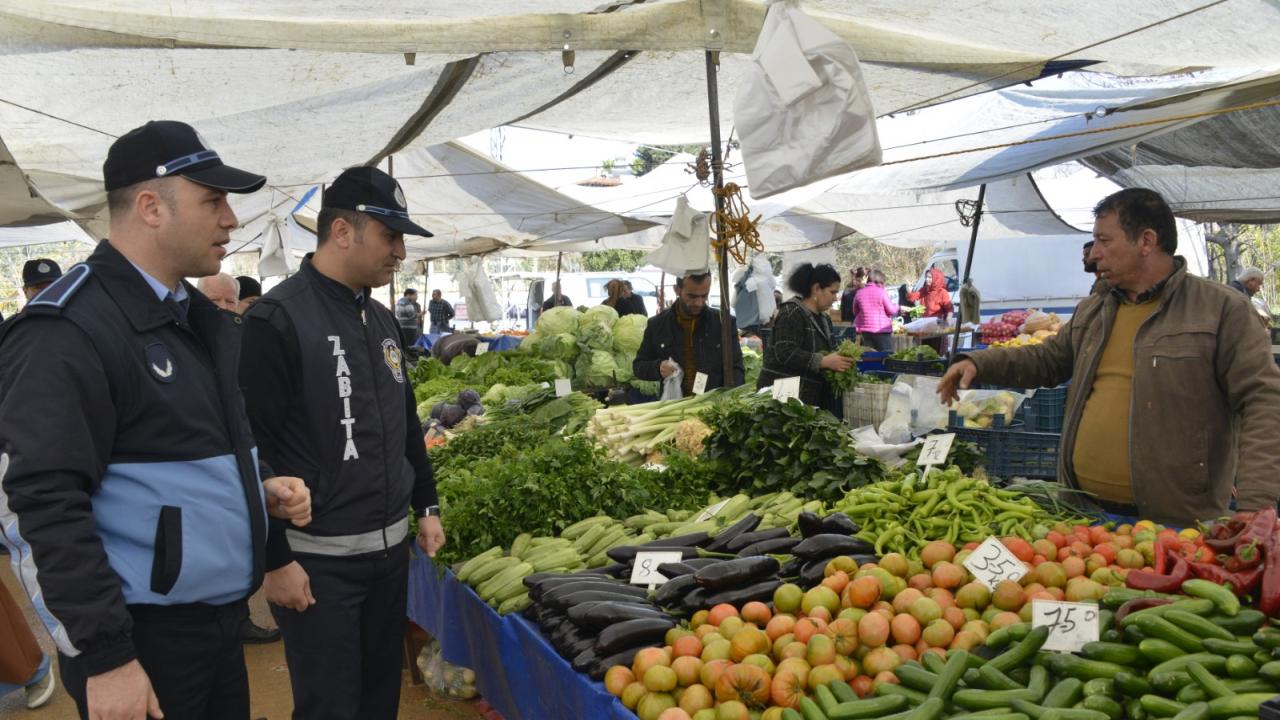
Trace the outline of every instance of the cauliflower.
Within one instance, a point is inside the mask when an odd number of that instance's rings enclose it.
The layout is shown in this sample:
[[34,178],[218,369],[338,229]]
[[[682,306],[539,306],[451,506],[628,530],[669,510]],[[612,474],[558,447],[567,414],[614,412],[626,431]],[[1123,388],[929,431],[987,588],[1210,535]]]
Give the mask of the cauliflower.
[[677,424],[674,431],[673,442],[676,448],[694,457],[701,455],[704,448],[704,440],[714,431],[698,418],[686,418]]

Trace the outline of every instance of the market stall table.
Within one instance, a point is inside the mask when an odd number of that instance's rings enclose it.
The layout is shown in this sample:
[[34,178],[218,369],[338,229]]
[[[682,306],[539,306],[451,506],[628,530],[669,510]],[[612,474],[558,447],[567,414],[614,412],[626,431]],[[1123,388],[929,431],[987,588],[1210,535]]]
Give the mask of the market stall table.
[[634,720],[635,716],[598,683],[577,672],[557,654],[535,626],[519,615],[500,616],[447,569],[442,576],[439,569],[415,547],[410,567],[407,616],[439,641],[446,661],[475,670],[479,693],[507,720],[537,720],[545,718],[591,718],[595,720]]

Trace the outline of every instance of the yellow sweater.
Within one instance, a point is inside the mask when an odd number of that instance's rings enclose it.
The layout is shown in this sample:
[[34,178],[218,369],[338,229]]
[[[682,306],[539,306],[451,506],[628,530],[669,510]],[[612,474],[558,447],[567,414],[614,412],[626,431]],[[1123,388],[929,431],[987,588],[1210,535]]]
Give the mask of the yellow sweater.
[[1121,303],[1101,357],[1079,426],[1072,457],[1077,481],[1083,490],[1094,493],[1103,500],[1132,504],[1134,500],[1131,481],[1130,448],[1130,412],[1134,366],[1134,342],[1138,329],[1152,314],[1158,306],[1159,296],[1140,304]]

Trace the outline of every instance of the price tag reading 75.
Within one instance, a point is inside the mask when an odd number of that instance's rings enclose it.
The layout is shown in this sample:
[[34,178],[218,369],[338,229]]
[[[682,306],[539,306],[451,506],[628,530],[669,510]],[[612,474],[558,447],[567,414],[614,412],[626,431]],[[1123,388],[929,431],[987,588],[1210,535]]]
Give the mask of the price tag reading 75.
[[1033,604],[1032,623],[1033,627],[1049,626],[1050,634],[1042,649],[1061,652],[1079,652],[1085,644],[1099,640],[1099,614],[1097,605],[1087,603],[1035,600]]
[[1002,581],[1006,580],[1019,581],[1027,572],[1025,565],[995,538],[989,537],[965,559],[963,564],[974,576],[977,580],[993,590]]

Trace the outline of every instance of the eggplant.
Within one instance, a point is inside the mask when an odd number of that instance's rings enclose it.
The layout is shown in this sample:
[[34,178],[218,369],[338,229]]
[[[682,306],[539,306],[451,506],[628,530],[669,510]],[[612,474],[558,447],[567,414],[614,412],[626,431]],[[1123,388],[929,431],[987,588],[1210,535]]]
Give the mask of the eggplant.
[[863,539],[832,533],[823,533],[805,539],[791,550],[792,554],[805,560],[810,561],[842,555],[849,555],[874,552],[874,546]]
[[607,556],[616,563],[631,563],[639,551],[658,551],[681,552],[683,558],[688,559],[698,557],[697,549],[690,546],[681,546],[651,545],[647,544],[643,546],[621,546],[613,548],[607,551]]
[[704,567],[720,562],[724,558],[701,557],[684,559],[681,563],[695,569],[695,571]]
[[596,681],[602,679],[610,667],[621,665],[631,667],[635,656],[640,650],[646,647],[654,647],[653,643],[626,649],[604,658],[597,658],[596,664],[588,669],[589,676]]
[[731,553],[735,553],[748,546],[757,542],[785,537],[790,537],[790,532],[785,528],[774,528],[766,530],[744,533],[737,536],[734,540],[727,544],[726,551]]
[[852,535],[856,534],[860,531],[860,527],[850,518],[844,512],[835,512],[823,518],[821,533]]
[[538,620],[539,607],[534,604],[529,604],[520,614],[527,620],[538,625],[542,624]]
[[546,604],[556,609],[565,610],[583,602],[598,601],[612,601],[637,604],[645,604],[644,600],[631,595],[605,590],[580,590],[570,594],[558,597],[553,600],[547,600]]
[[651,605],[604,601],[585,603],[570,608],[568,612],[569,620],[583,630],[594,631],[622,621],[641,618],[658,618],[667,617],[658,607]]
[[622,579],[629,576],[631,569],[629,564],[621,563],[612,563],[612,564],[597,568],[592,569],[584,572],[588,572],[615,578]]
[[678,605],[680,598],[691,589],[697,586],[693,574],[687,574],[668,581],[660,586],[657,591],[655,597],[656,604],[663,607],[670,607]]
[[772,557],[762,556],[726,560],[699,570],[694,576],[698,585],[713,591],[747,585],[775,575],[780,568],[780,563]]
[[859,567],[866,564],[878,564],[881,558],[873,553],[866,553],[864,554],[856,554],[851,556]]
[[761,517],[749,512],[747,515],[715,536],[705,549],[712,552],[726,552],[728,543],[741,534],[755,530],[761,521]]
[[768,601],[772,599],[774,592],[783,582],[775,576],[746,586],[721,591],[707,598],[706,603],[711,606],[727,603],[739,608],[746,603],[754,601]]
[[559,585],[543,592],[539,598],[539,602],[548,603],[554,605],[556,599],[584,590],[596,590],[623,595],[643,601],[647,594],[644,588],[613,581],[591,579]]
[[695,612],[706,607],[706,599],[710,593],[706,588],[700,587],[696,587],[684,594],[683,598],[680,600],[679,609],[685,612]]
[[594,650],[589,648],[572,657],[571,655],[570,663],[574,670],[578,672],[585,672],[593,666],[598,661],[598,657]]
[[779,576],[786,578],[794,578],[798,576],[805,563],[804,561],[798,558],[792,557],[787,563],[783,564],[779,571]]
[[770,554],[783,554],[790,553],[793,548],[802,541],[798,538],[788,537],[761,541],[748,546],[738,552],[739,557],[746,557]]
[[695,573],[696,569],[682,562],[677,563],[662,563],[657,568],[658,573],[669,580],[685,575]]
[[563,655],[566,659],[575,659],[584,653],[589,651],[594,652],[593,650],[595,639],[592,637],[583,637],[583,638],[565,647]]
[[825,559],[808,562],[801,570],[798,583],[802,588],[809,589],[821,583],[825,576],[825,567],[827,563]]
[[808,511],[804,511],[799,514],[797,520],[798,526],[802,536],[806,538],[823,533],[823,519],[815,513]]
[[614,582],[607,578],[596,576],[584,576],[573,574],[553,574],[539,573],[535,575],[543,575],[531,583],[529,579],[532,575],[524,579],[523,583],[529,589],[530,595],[535,601],[548,592],[560,586],[588,581],[609,582]]
[[567,618],[561,615],[557,615],[552,618],[539,624],[543,636],[549,639],[561,631],[564,624],[568,622]]
[[669,618],[640,618],[612,624],[599,633],[594,648],[597,655],[608,656],[627,648],[646,643],[661,643],[669,629],[676,626],[676,620]]

